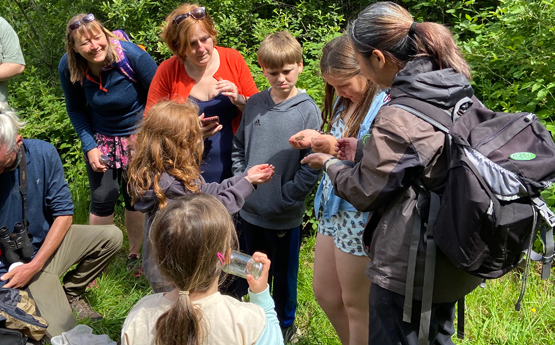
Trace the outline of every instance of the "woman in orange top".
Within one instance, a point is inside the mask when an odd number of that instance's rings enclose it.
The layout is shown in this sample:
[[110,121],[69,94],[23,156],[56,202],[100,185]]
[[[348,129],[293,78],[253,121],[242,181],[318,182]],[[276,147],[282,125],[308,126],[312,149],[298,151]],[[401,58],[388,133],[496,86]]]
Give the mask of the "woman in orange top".
[[145,115],[153,104],[164,100],[183,99],[189,98],[196,102],[202,119],[216,118],[211,122],[207,120],[201,121],[204,137],[210,137],[204,141],[205,148],[202,168],[202,175],[207,182],[219,182],[231,176],[231,156],[233,135],[240,121],[241,113],[249,97],[258,91],[248,67],[240,53],[233,49],[216,46],[216,30],[212,20],[204,8],[196,4],[183,4],[168,15],[161,37],[173,53],[173,57],[163,62],[158,69],[149,90]]

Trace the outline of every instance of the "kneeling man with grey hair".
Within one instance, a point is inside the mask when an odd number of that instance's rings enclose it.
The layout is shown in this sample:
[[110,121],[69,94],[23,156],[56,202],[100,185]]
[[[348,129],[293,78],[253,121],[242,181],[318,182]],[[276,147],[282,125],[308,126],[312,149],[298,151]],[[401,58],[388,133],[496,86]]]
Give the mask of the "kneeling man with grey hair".
[[[72,312],[72,306],[81,317],[98,319],[103,317],[91,309],[87,302],[80,298],[89,283],[99,275],[122,245],[122,233],[115,225],[92,226],[86,225],[72,225],[73,215],[73,206],[69,189],[64,177],[63,167],[56,149],[50,144],[41,140],[25,139],[17,132],[25,125],[7,103],[0,102],[0,281],[0,287],[25,289],[32,295],[42,316],[48,321],[47,337],[53,337],[71,329],[77,324]],[[59,278],[65,274],[62,285]],[[76,263],[76,268],[67,272]]]

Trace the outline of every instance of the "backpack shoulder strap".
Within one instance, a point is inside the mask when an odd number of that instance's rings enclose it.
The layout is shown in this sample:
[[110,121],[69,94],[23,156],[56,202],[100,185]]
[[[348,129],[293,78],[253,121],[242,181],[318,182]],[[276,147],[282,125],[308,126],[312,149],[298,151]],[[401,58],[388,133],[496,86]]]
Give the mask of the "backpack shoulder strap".
[[412,303],[414,299],[414,282],[418,249],[420,238],[422,234],[422,219],[420,213],[420,208],[427,198],[429,202],[428,220],[425,226],[424,241],[426,245],[424,272],[424,281],[422,289],[421,318],[420,316],[418,343],[420,345],[427,345],[431,320],[434,281],[436,257],[436,248],[433,231],[435,221],[439,212],[440,202],[440,196],[433,192],[427,190],[418,178],[415,181],[415,187],[418,193],[417,212],[415,213],[409,252],[409,259],[407,265],[407,276],[405,284],[405,298],[403,310],[403,322],[411,322],[412,309]]
[[450,113],[424,101],[409,97],[399,97],[394,99],[387,104],[389,106],[394,106],[404,110],[416,116],[429,123],[438,129],[445,133],[449,133],[449,130],[453,123]]
[[443,132],[447,134],[455,121],[468,109],[473,106],[482,106],[478,99],[474,95],[472,98],[466,97],[463,98],[458,101],[453,108],[446,110],[442,109],[427,102],[407,96],[403,96],[394,99],[388,103],[388,105],[397,107],[409,112],[427,122]]
[[138,82],[134,78],[135,74],[133,69],[130,64],[128,59],[126,56],[121,44],[120,39],[116,38],[110,38],[110,42],[111,42],[116,52],[117,56],[116,66],[121,72],[125,78],[134,83]]
[[111,32],[120,40],[129,41],[131,41],[131,40],[127,33],[124,31],[120,29],[118,29]]

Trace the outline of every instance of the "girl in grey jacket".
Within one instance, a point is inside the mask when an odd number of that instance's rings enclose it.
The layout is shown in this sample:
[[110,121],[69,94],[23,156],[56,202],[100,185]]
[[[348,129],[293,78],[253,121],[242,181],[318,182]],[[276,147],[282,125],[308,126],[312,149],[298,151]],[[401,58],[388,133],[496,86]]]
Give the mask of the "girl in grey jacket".
[[197,106],[190,102],[182,103],[170,101],[158,103],[152,107],[142,124],[136,138],[135,152],[129,168],[129,184],[135,208],[139,211],[146,213],[143,250],[143,265],[146,277],[154,292],[169,292],[173,287],[163,280],[155,263],[150,260],[151,243],[149,239],[149,230],[157,212],[174,199],[190,193],[202,193],[214,195],[226,208],[230,214],[235,214],[241,209],[246,199],[254,190],[254,186],[268,181],[273,177],[274,167],[268,164],[255,165],[240,175],[225,180],[220,183],[206,183],[200,174],[203,149],[203,140],[199,123]]

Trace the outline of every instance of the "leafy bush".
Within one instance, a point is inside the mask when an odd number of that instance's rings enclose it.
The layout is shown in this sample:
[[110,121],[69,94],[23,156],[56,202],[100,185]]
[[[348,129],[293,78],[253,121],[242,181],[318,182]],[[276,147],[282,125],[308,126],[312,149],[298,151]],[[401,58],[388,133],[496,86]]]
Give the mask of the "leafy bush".
[[[70,17],[81,12],[91,12],[110,29],[123,28],[136,43],[142,44],[158,63],[170,57],[171,53],[159,37],[166,16],[183,2],[171,1],[140,0],[136,1],[111,0],[100,3],[95,2],[58,0],[50,2],[36,2],[32,0],[26,2],[14,1],[5,6],[6,13],[2,13],[18,32],[27,63],[26,73],[11,83],[10,103],[19,110],[21,115],[28,123],[24,136],[47,140],[57,147],[64,163],[65,172],[79,213],[86,215],[89,198],[83,158],[78,139],[66,114],[63,97],[57,75],[57,63],[65,51],[64,44],[65,25]],[[256,54],[260,41],[269,33],[281,30],[288,30],[299,39],[304,48],[304,60],[305,68],[298,81],[298,86],[305,89],[321,105],[323,96],[323,84],[318,75],[318,64],[321,48],[325,43],[338,34],[344,21],[338,7],[314,1],[302,1],[291,6],[272,0],[252,1],[211,0],[203,3],[214,19],[219,32],[218,44],[239,50],[247,62],[260,90],[268,86],[257,63]],[[29,24],[40,22],[43,29],[38,30],[38,26]]]
[[[555,16],[555,4],[551,1],[501,0],[498,8],[483,12],[466,13],[452,29],[462,37],[469,36],[467,40],[459,43],[473,69],[473,84],[478,94],[486,105],[494,109],[508,111],[527,111],[536,113],[543,121],[552,122],[552,114],[555,107],[555,98],[552,91],[555,87],[555,78],[552,72],[555,67],[555,39],[554,32]],[[554,127],[550,122],[547,127],[553,132]],[[455,11],[448,11],[456,16]]]

